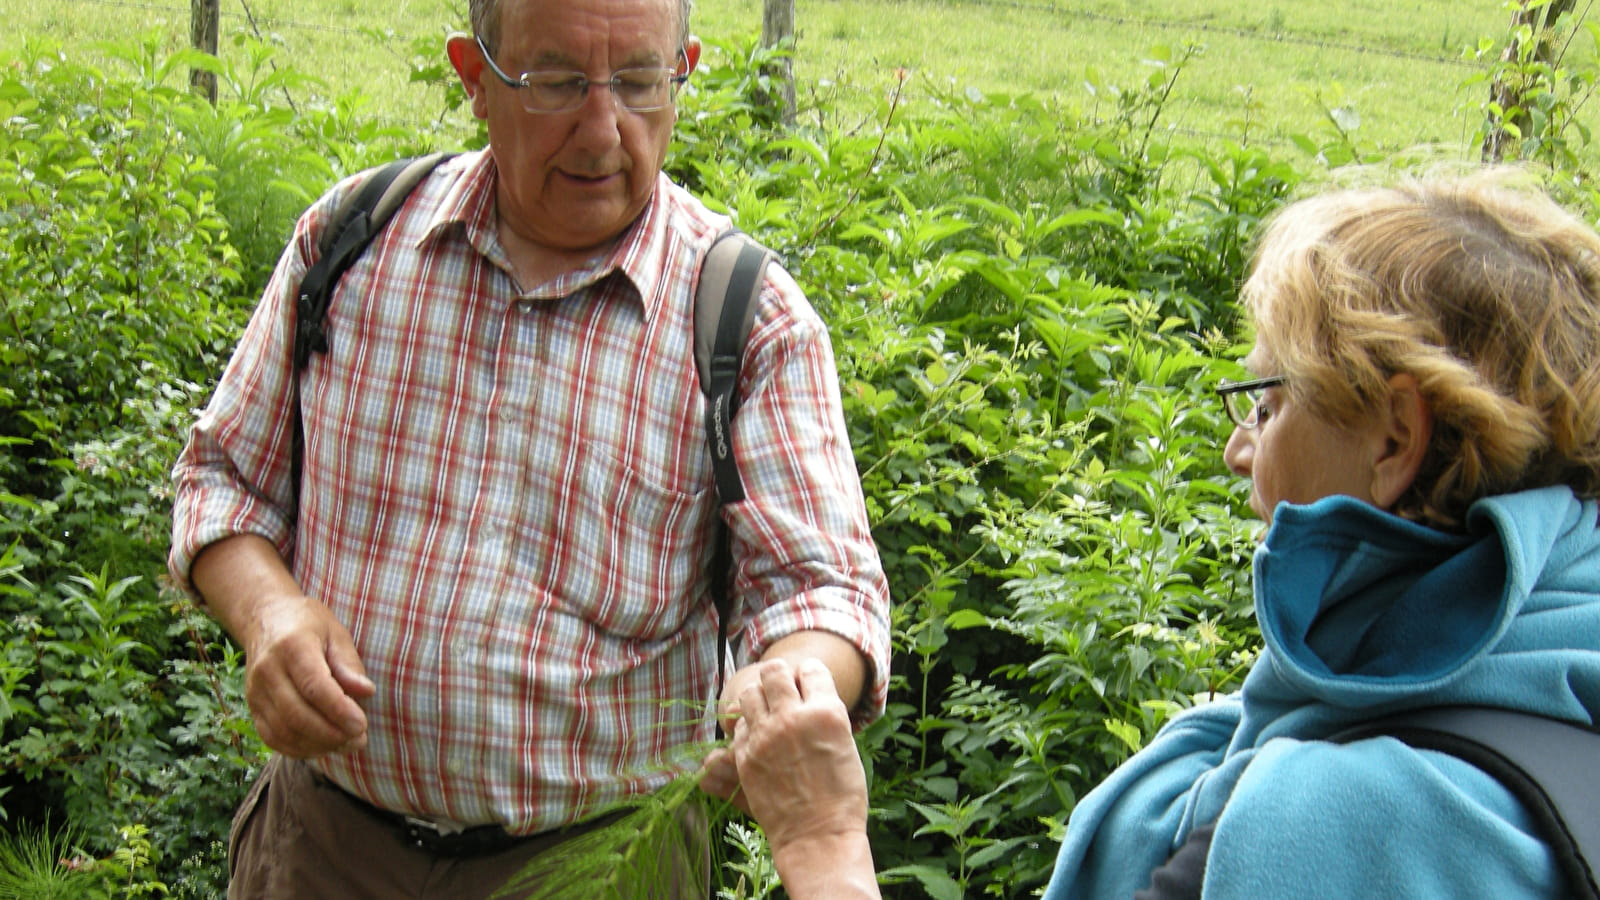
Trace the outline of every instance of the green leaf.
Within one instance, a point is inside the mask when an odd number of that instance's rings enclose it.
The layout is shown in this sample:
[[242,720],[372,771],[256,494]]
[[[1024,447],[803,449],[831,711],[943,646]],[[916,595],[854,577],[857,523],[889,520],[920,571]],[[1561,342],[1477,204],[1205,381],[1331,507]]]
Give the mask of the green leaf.
[[975,610],[969,609],[953,611],[945,619],[945,626],[952,630],[960,630],[969,628],[986,627],[989,623],[989,617]]

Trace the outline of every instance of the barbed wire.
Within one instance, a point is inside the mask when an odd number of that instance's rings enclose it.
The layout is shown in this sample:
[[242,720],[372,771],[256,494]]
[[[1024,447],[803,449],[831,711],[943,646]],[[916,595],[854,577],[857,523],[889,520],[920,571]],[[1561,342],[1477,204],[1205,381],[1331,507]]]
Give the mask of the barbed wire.
[[1161,30],[1225,34],[1247,39],[1383,56],[1398,59],[1469,68],[1474,68],[1478,64],[1458,56],[1447,57],[1374,46],[1318,39],[1288,32],[1267,32],[1262,30],[1198,22],[1140,18],[1116,15],[1049,2],[1031,2],[1027,0],[941,0],[945,5],[1018,9],[1030,12],[1047,12],[1114,25],[1144,27]]
[[[1005,8],[1128,27],[1227,35],[1244,39],[1372,55],[1460,68],[1473,68],[1478,64],[1460,56],[1442,56],[1348,42],[1326,40],[1285,31],[1272,31],[1211,23],[1116,15],[1079,7],[1035,0],[936,0],[946,6]],[[362,35],[367,30],[357,27],[273,17],[254,17],[249,20],[257,26],[284,29],[296,29],[352,36]],[[79,4],[131,9],[187,16],[189,8],[132,0],[71,0]],[[222,19],[246,20],[247,15],[223,10]]]

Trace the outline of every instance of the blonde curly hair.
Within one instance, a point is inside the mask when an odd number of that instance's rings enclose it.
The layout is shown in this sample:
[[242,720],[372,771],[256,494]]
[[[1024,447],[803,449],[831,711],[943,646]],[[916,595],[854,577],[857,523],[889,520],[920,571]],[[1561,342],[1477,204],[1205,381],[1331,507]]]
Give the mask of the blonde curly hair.
[[1255,322],[1257,342],[1277,363],[1295,400],[1330,422],[1352,424],[1386,400],[1390,375],[1413,374],[1433,417],[1433,437],[1418,477],[1393,512],[1437,528],[1459,530],[1470,503],[1485,496],[1564,483],[1588,498],[1600,493],[1600,235],[1544,195],[1514,187],[1507,171],[1486,170],[1466,177],[1410,181],[1391,187],[1336,191],[1289,205],[1272,219],[1262,235],[1242,297]]

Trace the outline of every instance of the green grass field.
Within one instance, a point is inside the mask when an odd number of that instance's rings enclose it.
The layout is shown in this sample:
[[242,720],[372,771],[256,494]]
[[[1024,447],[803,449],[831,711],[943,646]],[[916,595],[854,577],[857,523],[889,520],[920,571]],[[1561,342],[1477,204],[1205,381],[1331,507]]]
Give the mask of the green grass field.
[[[1359,116],[1358,141],[1383,152],[1431,142],[1468,154],[1482,88],[1459,88],[1477,69],[1462,62],[1462,48],[1503,32],[1508,16],[1498,0],[1345,0],[1313,4],[1232,0],[1068,0],[1008,3],[815,0],[799,5],[796,70],[801,92],[823,81],[847,109],[868,110],[897,83],[896,70],[909,70],[904,101],[913,104],[941,89],[1037,93],[1084,111],[1111,102],[1104,90],[1092,95],[1086,83],[1134,85],[1155,71],[1143,61],[1158,47],[1199,46],[1172,94],[1161,124],[1201,140],[1238,139],[1247,126],[1250,140],[1275,144],[1320,126],[1323,106],[1351,106]],[[362,88],[384,121],[412,124],[439,116],[438,95],[408,81],[412,39],[442,36],[464,19],[465,0],[406,0],[384,5],[359,0],[251,0],[252,25],[241,2],[223,4],[223,54],[241,59],[230,38],[257,30],[280,47],[280,60],[325,78],[333,91]],[[166,0],[133,3],[116,0],[0,0],[0,11],[12,25],[0,45],[9,56],[32,36],[72,47],[157,30],[174,48],[188,41],[188,7]],[[694,30],[706,37],[725,39],[759,30],[761,0],[698,0]]]

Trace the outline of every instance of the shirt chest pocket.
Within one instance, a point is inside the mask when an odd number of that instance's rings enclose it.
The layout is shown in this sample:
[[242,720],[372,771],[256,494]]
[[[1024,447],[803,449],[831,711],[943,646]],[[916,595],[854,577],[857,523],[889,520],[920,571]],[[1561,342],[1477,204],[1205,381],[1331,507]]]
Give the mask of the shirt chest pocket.
[[714,510],[714,493],[710,488],[689,492],[663,485],[616,455],[613,449],[594,442],[579,443],[552,482],[560,485],[542,528],[551,550],[545,566],[544,586],[558,606],[619,637],[650,640],[663,638],[680,630],[701,595],[708,548],[706,536]]

